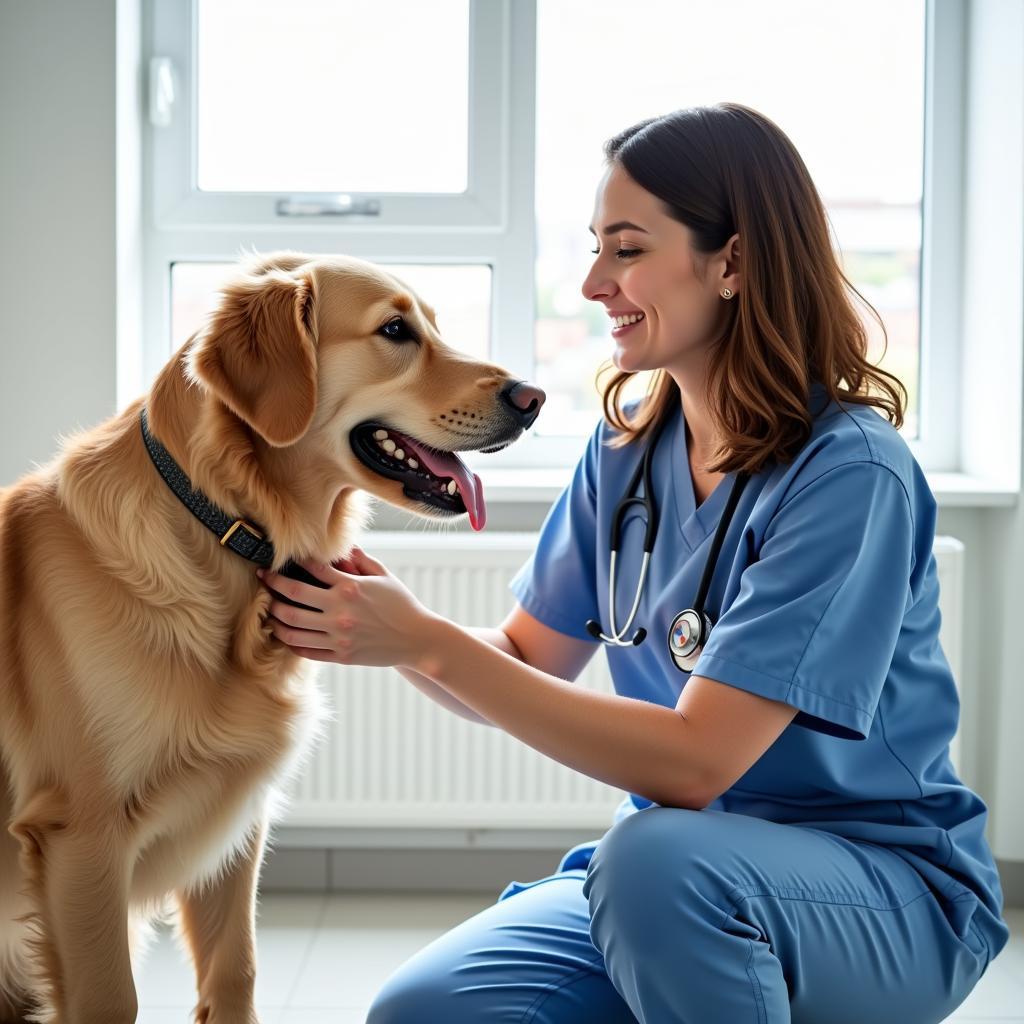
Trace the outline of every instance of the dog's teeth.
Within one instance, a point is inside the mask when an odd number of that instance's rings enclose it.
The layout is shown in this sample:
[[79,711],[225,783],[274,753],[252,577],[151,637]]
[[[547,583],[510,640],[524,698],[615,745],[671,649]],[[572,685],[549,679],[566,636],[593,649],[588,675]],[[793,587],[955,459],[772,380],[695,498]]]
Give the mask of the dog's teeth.
[[454,495],[457,489],[457,484],[455,480],[450,480],[447,486],[447,491],[449,495]]
[[396,449],[396,444],[393,440],[387,439],[382,442],[382,446],[389,454],[394,452]]
[[396,448],[393,453],[395,458],[401,460],[404,458],[404,451],[400,448]]
[[386,431],[382,429],[374,430],[373,438],[379,441],[386,439],[388,435]]
[[413,469],[418,469],[419,463],[415,459],[410,457],[407,462],[408,466]]

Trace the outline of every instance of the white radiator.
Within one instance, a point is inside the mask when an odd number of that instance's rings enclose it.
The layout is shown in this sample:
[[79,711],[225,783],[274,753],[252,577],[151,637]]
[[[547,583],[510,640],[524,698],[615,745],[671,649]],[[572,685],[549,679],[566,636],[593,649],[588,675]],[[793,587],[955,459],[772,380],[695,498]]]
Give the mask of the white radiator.
[[[285,825],[360,828],[546,829],[605,829],[622,794],[546,758],[499,730],[470,722],[438,706],[391,669],[323,665],[320,680],[335,710],[326,736],[292,789]],[[529,555],[537,539],[534,533],[446,534],[382,531],[369,534],[364,544],[431,609],[465,626],[499,624],[515,602],[506,584]],[[964,546],[953,538],[941,537],[934,542],[941,588],[942,645],[959,680]],[[612,692],[605,659],[599,651],[581,675],[578,683]]]

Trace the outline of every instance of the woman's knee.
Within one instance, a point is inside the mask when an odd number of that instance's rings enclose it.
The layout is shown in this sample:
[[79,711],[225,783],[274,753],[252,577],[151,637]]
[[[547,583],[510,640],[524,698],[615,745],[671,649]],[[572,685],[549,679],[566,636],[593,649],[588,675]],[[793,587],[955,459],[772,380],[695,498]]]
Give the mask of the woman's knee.
[[729,838],[720,818],[701,811],[656,807],[635,813],[616,824],[601,840],[591,861],[584,887],[594,925],[591,933],[600,933],[600,922],[617,931],[626,930],[640,935],[658,932],[657,921],[667,913],[680,927],[679,911],[682,906],[699,912],[703,906],[710,914],[723,897],[720,891],[724,883],[720,868],[728,853]]
[[665,880],[666,874],[677,875],[685,872],[686,862],[702,857],[708,844],[708,822],[703,812],[674,808],[652,807],[628,816],[611,828],[599,843],[591,860],[585,890],[589,896],[595,888],[604,891],[613,891],[621,887],[633,888],[647,884],[658,885]]

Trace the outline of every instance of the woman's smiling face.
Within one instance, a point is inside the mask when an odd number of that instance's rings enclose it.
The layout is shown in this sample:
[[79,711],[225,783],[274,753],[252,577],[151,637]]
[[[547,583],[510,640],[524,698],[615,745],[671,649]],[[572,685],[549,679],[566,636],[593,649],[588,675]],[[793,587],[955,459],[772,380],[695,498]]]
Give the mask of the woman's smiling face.
[[636,183],[618,163],[612,162],[598,186],[591,229],[597,241],[595,260],[581,287],[586,299],[601,302],[611,314],[641,316],[637,322],[617,328],[611,320],[616,347],[612,359],[617,369],[632,372],[660,368],[683,374],[706,344],[718,336],[730,310],[720,291],[727,286],[736,294],[739,280],[733,263],[725,258],[738,236],[733,236],[720,253],[702,257],[693,250],[691,229],[668,215],[659,199]]

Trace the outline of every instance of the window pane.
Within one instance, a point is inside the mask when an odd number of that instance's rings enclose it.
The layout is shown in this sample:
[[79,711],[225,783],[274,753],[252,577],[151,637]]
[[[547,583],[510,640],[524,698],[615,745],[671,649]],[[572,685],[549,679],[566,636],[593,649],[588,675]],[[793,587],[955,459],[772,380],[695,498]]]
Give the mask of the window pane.
[[[434,309],[440,334],[446,343],[476,358],[487,359],[490,346],[491,267],[478,265],[430,265],[386,264],[388,269]],[[239,270],[235,263],[179,262],[172,265],[172,350],[176,351],[204,324],[207,314],[215,308],[219,289]]]
[[374,4],[346,0],[198,0],[198,186],[213,191],[460,193],[466,189],[468,140],[469,0],[375,0]]
[[[924,0],[869,0],[856,4],[823,4],[814,0],[737,0],[729,5],[659,0],[630,5],[627,18],[617,0],[538,0],[537,167],[537,383],[549,393],[545,413],[534,429],[553,434],[588,433],[601,410],[593,374],[614,348],[603,306],[583,299],[579,289],[593,258],[590,224],[596,187],[603,170],[602,142],[640,119],[686,107],[728,100],[752,106],[776,122],[798,148],[825,202],[840,249],[845,274],[883,318],[890,340],[882,367],[899,376],[911,396],[904,435],[917,436],[919,352],[919,290],[924,108]],[[872,362],[880,358],[882,337],[878,324],[857,303],[870,333]]]

